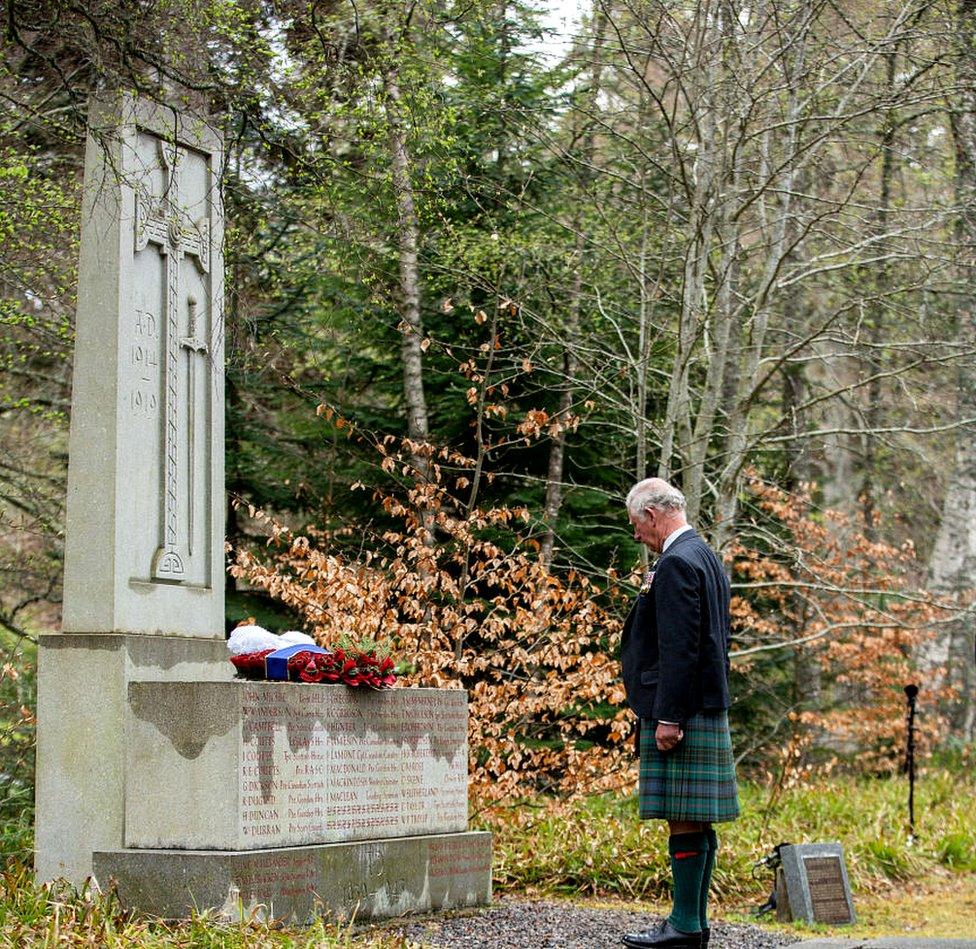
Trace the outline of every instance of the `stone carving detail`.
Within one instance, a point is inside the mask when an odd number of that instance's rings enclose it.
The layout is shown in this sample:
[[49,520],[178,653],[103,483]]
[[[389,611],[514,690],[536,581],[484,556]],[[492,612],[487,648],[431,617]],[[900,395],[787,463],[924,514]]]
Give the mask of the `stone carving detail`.
[[200,356],[206,365],[209,354],[207,342],[197,337],[197,301],[192,295],[187,300],[188,318],[187,335],[180,340],[180,348],[187,353],[187,401],[188,407],[187,432],[187,552],[192,556],[193,550],[194,524],[193,519],[195,507],[193,468],[196,450],[196,367],[194,363],[194,355]]
[[[185,255],[192,256],[201,274],[209,273],[211,252],[210,222],[206,218],[194,223],[180,201],[180,167],[186,152],[178,146],[159,140],[158,151],[164,177],[164,192],[159,198],[135,194],[135,251],[142,251],[152,244],[157,245],[164,262],[164,285],[166,289],[166,326],[164,404],[164,440],[162,541],[153,558],[151,577],[156,580],[182,582],[186,579],[192,523],[192,497],[187,499],[189,514],[180,518],[179,360],[182,348],[188,352],[188,466],[193,463],[193,354],[207,354],[207,347],[196,338],[196,300],[190,299],[187,336],[180,339],[179,320],[181,305],[180,282],[180,263]],[[191,471],[186,483],[190,492],[193,480]]]
[[133,339],[129,354],[129,362],[134,372],[134,376],[129,396],[129,409],[134,416],[141,419],[154,419],[157,413],[158,399],[158,317],[150,310],[136,309],[133,324]]

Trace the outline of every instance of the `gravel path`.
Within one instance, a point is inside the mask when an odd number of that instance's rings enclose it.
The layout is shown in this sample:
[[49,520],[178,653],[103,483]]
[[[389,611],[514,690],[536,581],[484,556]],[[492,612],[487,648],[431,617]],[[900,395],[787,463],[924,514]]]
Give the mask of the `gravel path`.
[[[651,928],[660,917],[649,913],[611,909],[595,909],[579,907],[569,903],[504,899],[482,911],[444,916],[415,923],[397,930],[406,938],[423,946],[436,947],[495,947],[499,949],[607,949],[622,949],[620,938],[623,933]],[[755,926],[715,921],[709,949],[776,949],[797,941],[797,937],[765,931]]]

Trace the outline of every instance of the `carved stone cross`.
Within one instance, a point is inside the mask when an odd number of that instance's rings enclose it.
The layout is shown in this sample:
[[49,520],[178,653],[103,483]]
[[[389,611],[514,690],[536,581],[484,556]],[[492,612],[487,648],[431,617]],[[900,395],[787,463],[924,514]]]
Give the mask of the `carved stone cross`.
[[[195,352],[206,352],[195,339],[195,325],[189,325],[187,337],[181,341],[179,331],[181,303],[180,284],[180,263],[185,255],[192,255],[201,273],[209,273],[211,240],[209,219],[193,223],[180,201],[180,166],[185,157],[184,150],[160,140],[158,147],[165,183],[162,195],[158,198],[137,194],[135,204],[135,251],[144,250],[150,243],[158,245],[165,264],[164,282],[166,289],[166,342],[165,349],[164,424],[163,527],[161,543],[153,558],[151,573],[152,579],[181,582],[186,578],[192,523],[192,462],[193,391],[187,393],[190,399],[188,449],[188,515],[180,518],[179,461],[179,360],[181,346]],[[195,324],[195,300],[188,320]],[[186,339],[194,338],[194,347],[186,347]]]

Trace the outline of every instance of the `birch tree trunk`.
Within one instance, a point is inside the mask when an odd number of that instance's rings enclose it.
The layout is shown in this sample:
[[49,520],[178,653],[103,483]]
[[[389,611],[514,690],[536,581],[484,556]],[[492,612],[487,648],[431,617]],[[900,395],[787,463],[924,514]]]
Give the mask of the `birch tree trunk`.
[[[689,374],[693,352],[702,319],[708,261],[718,205],[716,198],[717,167],[720,151],[718,139],[720,133],[714,94],[719,66],[701,50],[695,50],[696,57],[705,58],[708,64],[702,75],[699,92],[701,130],[698,136],[689,213],[691,230],[684,257],[678,331],[663,423],[657,475],[668,480],[672,473],[673,458],[677,448],[679,455],[689,447],[681,437],[682,421],[690,411]],[[716,29],[722,30],[721,20]]]
[[[411,161],[406,141],[398,70],[394,64],[385,75],[386,97],[385,103],[388,123],[393,187],[396,201],[399,286],[399,313],[402,323],[401,355],[403,370],[403,389],[406,408],[408,437],[415,443],[427,442],[429,435],[429,420],[423,380],[423,330],[421,318],[420,287],[418,268],[418,224],[411,172]],[[411,458],[421,480],[425,480],[428,473],[428,458],[416,451]]]
[[[711,322],[711,346],[707,347],[705,380],[688,452],[682,485],[687,504],[687,516],[692,523],[698,519],[702,503],[706,460],[712,435],[714,431],[721,394],[728,367],[734,314],[740,250],[739,224],[728,220],[728,207],[724,206],[722,212],[719,230],[723,237],[724,249],[718,275],[718,284]],[[731,190],[734,194],[741,186],[741,166],[737,160],[732,172]]]
[[[956,47],[957,61],[957,109],[951,117],[956,157],[956,187],[960,210],[958,225],[959,306],[957,313],[957,344],[970,352],[976,344],[976,121],[976,0],[960,0],[957,7]],[[955,594],[976,588],[976,425],[970,422],[956,429],[954,466],[947,482],[941,521],[930,560],[930,587],[936,593]],[[976,674],[974,670],[974,631],[976,616],[971,606],[960,618],[939,630],[935,639],[925,645],[920,656],[921,664],[929,669],[932,685],[947,684],[958,689],[956,698],[947,706],[952,726],[965,741],[976,739]],[[957,361],[958,421],[976,419],[976,368],[970,358]],[[944,675],[934,667],[943,667]]]
[[[885,411],[882,395],[883,346],[887,297],[891,283],[889,263],[883,258],[876,266],[875,284],[877,288],[877,299],[869,334],[869,346],[865,366],[871,381],[868,387],[865,411],[865,427],[863,459],[863,476],[860,496],[865,534],[872,541],[878,540],[875,522],[877,518],[876,481],[878,430],[883,423]],[[893,108],[886,112],[879,134],[882,161],[879,202],[877,221],[880,238],[878,245],[883,257],[888,249],[885,238],[889,225],[892,185],[894,173],[894,138],[896,118]],[[894,96],[898,50],[897,46],[885,56],[886,84],[889,95]]]
[[[565,328],[566,342],[563,351],[563,364],[564,386],[561,392],[557,420],[566,420],[573,408],[574,386],[578,365],[576,346],[579,335],[582,288],[582,268],[583,240],[579,229],[576,238],[575,266]],[[547,484],[544,511],[545,530],[541,544],[541,561],[547,569],[551,566],[555,536],[555,523],[561,508],[567,428],[562,427],[551,439],[547,476]]]
[[731,539],[738,510],[738,495],[743,469],[747,461],[749,441],[749,413],[763,384],[760,366],[780,270],[791,248],[788,237],[793,219],[794,184],[801,167],[798,148],[801,120],[801,84],[805,78],[806,46],[810,21],[809,4],[805,4],[806,12],[801,30],[784,46],[780,60],[786,87],[785,131],[780,174],[772,174],[778,159],[773,153],[776,138],[769,129],[764,134],[760,161],[763,177],[779,180],[772,196],[764,189],[759,202],[761,229],[768,234],[763,269],[754,299],[753,312],[744,329],[741,360],[738,370],[730,375],[738,380],[731,404],[726,449],[726,461],[719,477],[714,534],[717,549],[723,549]]
[[[563,365],[564,387],[560,396],[558,419],[565,420],[571,412],[578,366],[577,347],[580,331],[580,316],[583,286],[582,262],[585,251],[584,224],[579,210],[583,197],[581,193],[573,223],[576,236],[574,250],[574,268],[565,328],[565,345],[563,349]],[[541,544],[541,560],[547,569],[551,566],[555,536],[555,524],[561,507],[567,433],[567,429],[563,427],[551,438],[544,515],[545,528]],[[606,17],[597,10],[593,46],[591,79],[582,110],[586,125],[580,146],[581,158],[582,193],[591,179],[595,148],[592,114],[597,105],[602,75],[602,53],[606,28]]]

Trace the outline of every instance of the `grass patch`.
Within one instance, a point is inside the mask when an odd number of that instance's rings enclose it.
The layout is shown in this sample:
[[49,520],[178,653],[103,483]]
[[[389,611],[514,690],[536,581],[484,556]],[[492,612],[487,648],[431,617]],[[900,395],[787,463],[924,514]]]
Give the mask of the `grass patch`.
[[86,887],[80,891],[65,886],[37,887],[28,866],[12,860],[0,877],[0,947],[50,946],[67,947],[170,947],[176,949],[309,949],[324,947],[372,947],[376,949],[404,949],[403,937],[379,931],[360,933],[352,926],[337,925],[319,917],[311,927],[299,929],[266,924],[256,920],[230,924],[217,919],[212,914],[199,914],[186,921],[169,923],[124,912],[111,894],[103,895]]
[[[876,938],[884,936],[911,936],[931,938],[972,938],[976,933],[976,876],[936,869],[928,876],[905,883],[894,883],[875,892],[862,892],[855,895],[857,922],[854,926],[833,927],[820,925],[810,927],[764,920],[764,928],[805,935]],[[747,914],[731,912],[724,915],[726,919],[739,922],[756,922]]]
[[[931,770],[920,777],[916,788],[917,840],[911,845],[907,833],[907,781],[902,778],[833,777],[784,792],[770,808],[768,789],[745,781],[740,788],[744,813],[738,821],[718,828],[722,848],[713,884],[718,901],[728,910],[761,903],[772,887],[772,873],[754,869],[755,862],[776,844],[839,840],[844,845],[853,888],[858,895],[884,892],[897,883],[928,878],[942,870],[949,874],[972,871],[976,862],[976,781],[970,768]],[[495,833],[495,878],[498,889],[558,894],[617,896],[656,902],[668,898],[670,881],[664,823],[638,821],[635,796],[604,795],[571,805],[544,799],[487,809],[477,818],[478,825]]]

